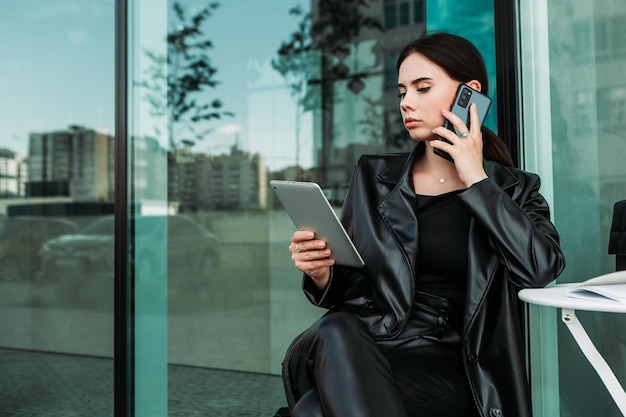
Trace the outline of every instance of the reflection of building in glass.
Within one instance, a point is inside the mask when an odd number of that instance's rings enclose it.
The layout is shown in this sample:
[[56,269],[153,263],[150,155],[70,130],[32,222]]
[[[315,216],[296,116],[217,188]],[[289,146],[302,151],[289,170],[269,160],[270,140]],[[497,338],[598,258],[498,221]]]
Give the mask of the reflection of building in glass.
[[162,184],[168,184],[167,157],[167,151],[160,144],[157,139],[149,137],[143,137],[134,140],[134,153],[133,157],[134,161],[134,186],[135,200],[143,205],[146,205],[146,200],[159,201],[164,201],[168,198],[162,190]]
[[26,185],[25,185],[29,178],[28,175],[28,157],[16,156],[18,163],[19,190],[18,195],[21,196],[26,196]]
[[196,190],[195,155],[189,145],[184,147],[175,149],[173,153],[169,154],[168,179],[168,200],[177,202],[180,211],[193,212],[198,210],[196,195]]
[[17,156],[14,152],[0,147],[0,197],[7,197],[20,196],[24,194],[23,186],[25,166],[26,166],[21,157]]
[[[345,165],[347,161],[344,155],[340,155],[340,149],[348,149],[351,144],[360,144],[377,147],[381,150],[406,150],[413,145],[408,139],[399,115],[398,102],[395,92],[397,83],[396,60],[400,51],[407,42],[425,31],[426,1],[374,0],[355,6],[340,6],[345,7],[356,7],[353,14],[361,18],[336,19],[326,15],[320,0],[312,2],[312,18],[333,28],[331,32],[350,34],[346,37],[327,37],[328,31],[312,31],[313,44],[318,46],[321,72],[319,80],[310,80],[309,84],[318,85],[322,109],[313,113],[320,122],[312,124],[317,128],[314,134],[316,161],[319,171],[316,179],[324,189],[346,187]],[[370,22],[376,22],[378,27],[372,26]],[[340,170],[342,175],[335,176]]]
[[108,132],[96,129],[90,129],[79,126],[71,126],[66,130],[44,133],[30,133],[29,146],[28,181],[26,185],[26,196],[33,197],[66,196],[76,201],[113,201],[114,185],[114,139]]
[[554,201],[552,208],[565,251],[579,254],[576,273],[564,278],[571,281],[583,276],[592,276],[601,270],[615,267],[605,256],[614,203],[625,198],[626,180],[624,176],[626,113],[626,81],[622,74],[626,64],[626,48],[623,43],[626,27],[623,22],[626,17],[626,2],[581,3],[581,7],[572,8],[569,3],[555,4],[550,14],[550,63],[551,142],[553,154],[554,190]]
[[[623,40],[626,35],[626,2],[617,2],[611,7],[590,6],[595,18],[589,21],[589,10],[564,7],[551,24],[551,29],[566,41],[556,44],[551,49],[552,74],[560,74],[552,79],[553,108],[553,146],[555,150],[555,171],[560,173],[561,191],[565,189],[579,199],[590,186],[592,192],[599,195],[601,201],[616,201],[623,198],[626,181],[622,174],[625,156],[624,135],[626,128],[626,82],[624,78],[613,74],[621,74],[626,66],[626,47]],[[571,210],[571,204],[563,204],[563,210]],[[574,183],[578,188],[563,187],[566,182],[572,187]],[[582,80],[593,80],[593,82],[579,82]],[[568,19],[560,19],[562,13]]]
[[258,154],[252,154],[243,151],[233,146],[230,154],[217,156],[200,153],[193,153],[189,147],[182,148],[175,151],[175,169],[176,175],[169,179],[177,183],[169,188],[176,188],[178,192],[179,207],[181,211],[216,210],[252,210],[263,209],[267,207],[267,176],[264,165],[264,158]]
[[[323,186],[323,191],[331,203],[338,206],[342,204],[357,161],[363,154],[376,154],[383,153],[386,149],[384,144],[367,144],[353,143],[345,147],[334,149],[334,163],[326,167],[328,176],[333,180],[330,184]],[[292,166],[281,170],[272,172],[270,174],[271,179],[285,180],[310,181],[316,181],[320,176],[319,167],[314,167],[305,171],[300,167]],[[267,207],[277,209],[283,208],[279,201],[275,199],[273,191],[268,186]]]
[[332,178],[332,182],[325,187],[324,191],[328,199],[335,204],[342,204],[356,164],[361,155],[366,154],[377,154],[382,153],[386,150],[384,144],[366,144],[354,143],[342,148],[337,148],[333,151],[335,152],[334,164],[327,167],[328,177]]
[[609,201],[615,201],[626,198],[626,178],[622,175],[624,163],[626,156],[625,135],[626,129],[626,79],[622,76],[608,76],[604,74],[621,74],[626,66],[626,45],[624,41],[626,34],[626,26],[623,21],[626,17],[626,3],[620,2],[620,6],[614,6],[610,15],[603,11],[595,20],[595,31],[594,36],[595,56],[598,74],[596,96],[598,132],[598,156],[601,180],[603,184],[601,198],[608,197]]

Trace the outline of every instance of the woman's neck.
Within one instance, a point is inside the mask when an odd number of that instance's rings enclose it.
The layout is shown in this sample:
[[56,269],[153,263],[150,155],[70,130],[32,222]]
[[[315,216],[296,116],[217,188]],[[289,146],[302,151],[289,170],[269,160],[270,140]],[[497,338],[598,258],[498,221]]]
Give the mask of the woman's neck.
[[427,146],[424,154],[415,161],[412,171],[414,189],[417,194],[430,195],[440,195],[452,191],[466,188],[459,178],[454,164],[443,158],[434,154],[431,148]]

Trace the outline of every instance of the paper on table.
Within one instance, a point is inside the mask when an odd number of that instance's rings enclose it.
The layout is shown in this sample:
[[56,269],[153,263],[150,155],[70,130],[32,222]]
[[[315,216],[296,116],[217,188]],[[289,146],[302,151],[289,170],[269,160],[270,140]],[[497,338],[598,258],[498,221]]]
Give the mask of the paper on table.
[[568,292],[569,297],[594,300],[604,300],[608,302],[617,302],[626,304],[626,271],[620,271],[595,277],[581,283]]
[[575,298],[599,300],[615,301],[626,305],[626,284],[613,284],[611,285],[587,286],[580,287],[570,290],[568,296]]

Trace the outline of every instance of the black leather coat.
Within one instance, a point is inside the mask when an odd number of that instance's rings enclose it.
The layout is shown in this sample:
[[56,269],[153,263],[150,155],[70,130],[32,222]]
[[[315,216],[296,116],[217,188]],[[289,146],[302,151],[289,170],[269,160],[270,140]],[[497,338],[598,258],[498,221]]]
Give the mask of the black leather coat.
[[[459,194],[459,199],[471,215],[468,244],[468,280],[462,339],[465,369],[477,405],[483,416],[528,417],[531,413],[524,356],[523,311],[517,296],[519,288],[544,287],[561,273],[565,265],[557,232],[550,221],[548,204],[539,193],[540,178],[536,175],[485,160],[484,167],[489,177]],[[362,156],[356,167],[341,215],[341,219],[363,257],[366,266],[362,269],[334,266],[330,282],[325,291],[319,291],[307,276],[304,280],[304,291],[311,302],[320,307],[352,311],[365,321],[374,337],[380,340],[394,338],[405,326],[413,303],[419,228],[415,213],[415,195],[410,178],[413,162],[426,148],[421,142],[412,153]]]

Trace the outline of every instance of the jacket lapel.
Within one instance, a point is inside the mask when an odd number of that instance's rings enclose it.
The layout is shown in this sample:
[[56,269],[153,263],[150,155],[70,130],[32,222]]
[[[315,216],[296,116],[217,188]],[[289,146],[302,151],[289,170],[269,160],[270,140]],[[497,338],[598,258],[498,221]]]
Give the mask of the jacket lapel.
[[398,271],[394,276],[402,290],[403,296],[401,309],[405,315],[410,310],[413,300],[415,268],[415,261],[418,249],[418,226],[415,211],[415,194],[410,176],[414,159],[423,153],[425,148],[423,143],[419,143],[411,153],[404,154],[386,168],[379,173],[377,177],[382,189],[390,190],[384,197],[377,208],[383,222],[394,237],[400,251],[403,255],[405,262],[401,265],[397,265]]

